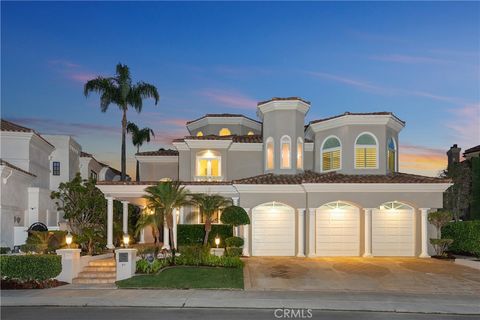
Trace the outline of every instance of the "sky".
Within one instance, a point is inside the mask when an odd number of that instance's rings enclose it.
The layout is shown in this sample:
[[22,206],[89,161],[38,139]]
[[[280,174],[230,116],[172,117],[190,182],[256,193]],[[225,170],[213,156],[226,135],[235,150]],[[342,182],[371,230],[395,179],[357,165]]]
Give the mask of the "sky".
[[[312,102],[306,121],[337,115],[346,111],[359,112],[390,111],[407,123],[400,135],[400,171],[435,176],[446,166],[446,150],[456,142],[463,150],[480,144],[480,2],[275,2],[143,2],[139,3],[119,2],[1,2],[1,116],[42,133],[69,134],[99,160],[119,168],[121,139],[121,113],[113,104],[106,113],[100,112],[98,95],[83,96],[83,83],[97,76],[112,76],[118,62],[129,65],[134,81],[144,81],[156,85],[160,94],[160,103],[155,106],[152,100],[145,100],[142,114],[130,110],[127,118],[142,127],[147,126],[155,131],[155,139],[141,148],[144,152],[169,145],[172,139],[188,135],[184,123],[207,113],[241,113],[256,119],[256,103],[274,97],[298,96]],[[134,148],[129,142],[127,152],[129,175],[134,176]]]

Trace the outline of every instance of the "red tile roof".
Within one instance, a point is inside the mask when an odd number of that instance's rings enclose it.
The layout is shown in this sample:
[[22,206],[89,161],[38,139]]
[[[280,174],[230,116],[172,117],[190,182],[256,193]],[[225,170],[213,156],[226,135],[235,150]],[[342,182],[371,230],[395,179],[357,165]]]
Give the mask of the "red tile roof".
[[5,161],[2,159],[0,159],[0,165],[3,165],[16,170],[26,174],[30,175],[34,177],[36,177],[36,175],[11,164],[9,162]]
[[203,136],[187,136],[183,138],[175,139],[174,138],[173,142],[182,142],[186,140],[232,140],[232,142],[239,143],[262,143],[263,139],[261,135],[230,135],[226,136],[212,135],[205,135]]
[[203,116],[194,120],[189,121],[186,123],[187,125],[200,120],[211,117],[218,118],[222,118],[226,117],[230,118],[234,117],[235,118],[240,117],[245,118],[258,123],[262,123],[260,121],[256,120],[241,114],[234,114],[226,113],[223,113],[219,114],[206,114]]
[[464,155],[467,154],[480,151],[480,145],[477,145],[477,146],[470,148],[464,151]]
[[9,121],[2,119],[1,118],[1,122],[0,129],[1,131],[16,132],[24,132],[26,133],[31,132],[35,134],[41,139],[51,146],[54,147],[51,143],[44,139],[39,133],[32,129],[25,127],[19,125]]
[[[98,180],[97,185],[155,185],[159,183],[161,181],[99,181]],[[181,181],[182,186],[183,185],[230,185],[233,183],[230,181]]]
[[148,151],[136,153],[137,156],[178,156],[178,152],[177,150],[167,149],[162,148],[156,151]]
[[405,121],[402,120],[397,117],[391,112],[367,112],[363,113],[349,112],[345,112],[345,113],[338,115],[326,118],[321,119],[313,120],[309,122],[309,125],[312,124],[326,121],[350,115],[356,116],[367,115],[374,115],[372,116],[379,115],[390,115],[405,125]]
[[301,101],[305,103],[310,105],[311,104],[310,101],[305,100],[299,97],[274,97],[268,100],[262,101],[257,103],[257,106],[268,103],[268,102],[275,101],[285,101],[296,100]]

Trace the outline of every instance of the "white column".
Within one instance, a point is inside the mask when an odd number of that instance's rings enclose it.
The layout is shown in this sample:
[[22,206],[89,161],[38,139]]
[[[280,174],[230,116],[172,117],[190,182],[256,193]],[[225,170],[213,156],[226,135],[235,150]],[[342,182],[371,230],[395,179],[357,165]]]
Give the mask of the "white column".
[[123,233],[126,234],[128,233],[128,206],[129,202],[127,201],[122,201],[123,207]]
[[140,240],[139,242],[140,244],[144,244],[145,242],[145,231],[143,227],[140,232]]
[[372,257],[372,208],[364,208],[365,218],[364,230],[365,229],[364,235],[365,239],[364,246],[364,252],[363,257]]
[[185,207],[180,207],[179,212],[179,224],[183,224],[185,223],[184,208]]
[[[238,226],[234,226],[233,229],[234,233],[233,235],[238,237],[239,235],[240,237],[240,227]],[[239,197],[233,197],[231,198],[234,206],[238,206],[239,204]]]
[[233,205],[238,206],[239,202],[239,197],[232,197],[231,200],[232,198]]
[[[250,241],[249,243],[250,234],[249,236],[250,230],[249,225],[243,225],[243,237],[244,241],[243,254],[245,256],[250,256]],[[244,209],[247,213],[249,216],[251,221],[251,215],[250,208],[244,208]]]
[[309,208],[309,216],[308,214],[309,222],[309,229],[308,236],[309,244],[308,253],[308,257],[314,257],[316,256],[315,247],[315,240],[316,242],[315,235],[315,231],[316,223],[315,219],[316,209],[314,208]]
[[179,214],[179,209],[174,209],[173,214],[173,242],[172,247],[176,249],[177,247],[177,218]]
[[107,248],[109,249],[113,249],[115,248],[113,244],[113,202],[114,198],[112,197],[106,197],[107,201]]
[[428,212],[431,208],[420,208],[421,216],[421,252],[419,257],[422,258],[430,258],[429,254],[428,253]]
[[169,240],[169,230],[168,228],[166,219],[164,219],[163,237],[163,247],[169,249],[170,249]]
[[297,240],[298,248],[297,257],[305,257],[305,208],[299,208],[297,209],[298,217],[298,236]]

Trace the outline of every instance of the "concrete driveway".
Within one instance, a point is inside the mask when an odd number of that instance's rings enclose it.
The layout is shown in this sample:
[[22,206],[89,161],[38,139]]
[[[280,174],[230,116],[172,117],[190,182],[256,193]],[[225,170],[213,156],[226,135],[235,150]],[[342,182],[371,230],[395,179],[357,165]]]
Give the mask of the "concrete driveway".
[[303,258],[251,257],[245,259],[245,290],[294,290],[364,292],[388,292],[428,294],[447,294],[480,295],[480,272],[474,269],[461,266],[452,262],[429,259],[407,258]]

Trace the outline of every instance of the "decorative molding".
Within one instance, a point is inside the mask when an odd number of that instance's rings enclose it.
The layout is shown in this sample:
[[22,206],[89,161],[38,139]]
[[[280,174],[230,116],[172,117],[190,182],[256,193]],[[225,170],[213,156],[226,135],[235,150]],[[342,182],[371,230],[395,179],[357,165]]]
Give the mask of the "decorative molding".
[[185,139],[185,143],[191,148],[200,148],[205,149],[203,148],[212,149],[228,149],[232,143],[232,140],[197,140]]
[[307,192],[370,192],[374,192],[378,193],[383,192],[412,192],[416,193],[425,192],[439,192],[443,193],[446,189],[452,185],[451,183],[304,183],[302,185]]
[[182,142],[172,142],[173,146],[178,150],[176,151],[189,151],[190,149],[187,144],[188,143]]
[[136,160],[143,163],[178,163],[178,156],[135,156]]
[[263,151],[263,143],[232,143],[229,149],[229,151]]
[[310,152],[314,151],[314,143],[312,142],[304,142],[304,151],[306,152]]
[[323,121],[316,123],[310,124],[306,132],[307,135],[311,129],[315,133],[338,127],[349,125],[384,125],[391,128],[397,132],[401,131],[404,128],[405,124],[401,122],[391,115],[344,115],[344,116]]
[[258,192],[267,193],[304,193],[302,186],[297,184],[287,185],[283,185],[261,184],[234,184],[233,186],[241,193],[260,193]]
[[261,131],[262,124],[256,121],[247,118],[243,116],[237,117],[204,117],[194,122],[187,124],[188,131],[194,130],[210,125],[214,125],[218,124],[223,125],[239,125],[243,126],[259,131]]
[[279,110],[296,110],[301,112],[305,115],[309,110],[311,105],[300,100],[273,100],[268,102],[267,102],[258,106],[257,116],[263,120],[263,115],[268,112]]

